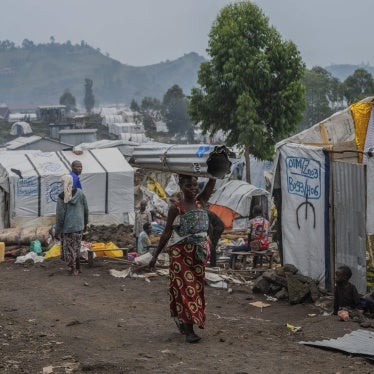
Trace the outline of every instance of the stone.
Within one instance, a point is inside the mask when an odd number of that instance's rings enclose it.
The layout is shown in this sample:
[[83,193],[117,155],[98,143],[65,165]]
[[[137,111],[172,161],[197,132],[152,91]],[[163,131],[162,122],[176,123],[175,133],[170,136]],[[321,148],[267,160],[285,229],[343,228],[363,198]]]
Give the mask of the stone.
[[261,293],[266,294],[264,293],[269,293],[270,287],[270,282],[262,276],[259,276],[254,282],[252,290],[255,293]]
[[286,288],[283,288],[275,294],[275,297],[279,300],[284,300],[288,299],[289,296]]
[[315,282],[311,281],[313,282],[308,283],[309,288],[310,292],[310,295],[313,302],[317,301],[319,299],[320,295],[319,289],[318,288]]
[[293,264],[286,264],[282,266],[284,273],[288,273],[295,274],[299,271],[298,270]]
[[287,274],[287,286],[289,297],[289,303],[292,304],[298,304],[302,302],[310,293],[310,290],[308,284],[303,283],[299,280],[293,275],[289,274],[288,276]]

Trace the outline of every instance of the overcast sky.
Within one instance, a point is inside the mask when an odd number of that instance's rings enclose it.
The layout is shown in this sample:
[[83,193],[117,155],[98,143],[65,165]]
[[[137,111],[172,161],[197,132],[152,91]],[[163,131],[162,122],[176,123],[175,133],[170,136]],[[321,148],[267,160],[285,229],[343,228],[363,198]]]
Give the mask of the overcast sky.
[[[208,35],[213,21],[224,6],[235,1],[223,0],[1,0],[0,40],[8,39],[19,45],[26,38],[37,44],[51,41],[49,36],[54,36],[56,42],[64,43],[69,39],[74,45],[82,40],[123,63],[136,66],[148,65],[167,60],[173,60],[193,51],[207,58]],[[318,65],[323,67],[332,64],[356,64],[367,63],[374,65],[374,50],[371,32],[373,23],[374,0],[255,0],[254,2],[260,7],[284,39],[291,40],[296,44],[309,68]]]

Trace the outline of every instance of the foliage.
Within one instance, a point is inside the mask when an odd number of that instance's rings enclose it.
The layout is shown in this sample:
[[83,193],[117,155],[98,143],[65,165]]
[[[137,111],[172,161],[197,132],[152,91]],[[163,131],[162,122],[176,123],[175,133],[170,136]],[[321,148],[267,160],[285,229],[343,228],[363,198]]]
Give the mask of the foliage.
[[364,69],[360,68],[355,71],[353,75],[349,76],[343,83],[344,88],[344,95],[349,105],[364,98],[368,96],[374,95],[374,81],[372,76],[369,72]]
[[65,105],[66,107],[67,112],[73,111],[71,112],[77,112],[76,104],[76,100],[69,90],[66,90],[60,98],[59,101],[60,105]]
[[136,100],[134,99],[133,98],[130,105],[130,109],[135,112],[139,112],[140,111],[140,107]]
[[143,98],[141,102],[141,109],[142,111],[159,110],[161,109],[161,103],[159,99],[146,96],[146,97]]
[[304,75],[303,82],[306,88],[306,101],[307,105],[303,120],[300,125],[299,130],[302,130],[308,128],[333,114],[337,109],[341,109],[343,105],[343,96],[341,92],[341,84],[338,79],[334,77],[326,70],[321,67],[316,66],[310,70],[306,70]]
[[163,99],[162,106],[162,113],[169,131],[169,135],[185,135],[191,143],[193,140],[193,126],[190,117],[188,113],[188,100],[182,90],[178,85],[173,85],[165,94]]
[[289,41],[282,41],[278,32],[270,26],[268,20],[257,6],[249,2],[240,2],[229,5],[222,9],[210,31],[208,52],[212,59],[201,64],[198,76],[199,88],[193,88],[191,96],[190,114],[195,123],[201,122],[202,129],[213,134],[220,130],[227,132],[227,145],[238,145],[256,157],[262,159],[272,159],[274,144],[294,131],[301,118],[305,107],[304,88],[301,79],[305,68],[295,44]]
[[87,78],[85,80],[85,88],[84,105],[88,113],[92,113],[91,112],[95,104],[95,98],[93,92],[93,82],[91,79]]

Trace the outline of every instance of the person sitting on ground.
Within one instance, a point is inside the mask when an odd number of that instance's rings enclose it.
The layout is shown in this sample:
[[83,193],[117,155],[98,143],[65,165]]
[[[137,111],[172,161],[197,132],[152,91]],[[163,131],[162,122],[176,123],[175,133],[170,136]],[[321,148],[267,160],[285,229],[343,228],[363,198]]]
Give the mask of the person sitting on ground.
[[[234,257],[237,256],[234,252],[262,251],[267,250],[269,245],[268,239],[269,231],[269,221],[263,217],[262,207],[256,204],[253,209],[254,217],[249,221],[248,230],[248,243],[235,247],[231,252],[229,263],[229,267],[232,268]],[[259,260],[259,256],[253,256],[253,267],[256,267]]]
[[[349,281],[352,275],[351,269],[347,266],[343,265],[336,270],[335,277],[334,307],[333,314],[339,314],[339,311],[348,311],[359,307],[360,303],[360,296],[355,286],[351,283]],[[348,313],[345,313],[346,316],[341,319],[347,320],[349,317]]]
[[152,225],[150,222],[146,222],[143,226],[143,231],[141,231],[138,238],[137,249],[137,253],[140,255],[147,253],[149,250],[149,246],[151,246],[151,241],[149,235],[151,235],[152,231]]
[[72,170],[70,173],[70,174],[73,179],[73,188],[77,188],[82,189],[82,186],[79,177],[80,174],[81,176],[82,168],[82,164],[80,161],[76,160],[72,162],[71,166]]
[[147,203],[144,199],[140,203],[139,209],[135,214],[135,218],[134,233],[136,240],[136,247],[137,249],[139,235],[143,229],[143,225],[148,222],[148,223],[152,223],[152,217],[150,212],[146,211]]

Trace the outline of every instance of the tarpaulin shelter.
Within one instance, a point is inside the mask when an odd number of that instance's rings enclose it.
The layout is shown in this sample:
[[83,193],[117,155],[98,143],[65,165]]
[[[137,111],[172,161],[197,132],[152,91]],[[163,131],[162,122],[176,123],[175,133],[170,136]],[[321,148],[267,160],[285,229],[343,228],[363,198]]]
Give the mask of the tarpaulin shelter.
[[70,151],[49,152],[31,151],[6,151],[0,153],[0,228],[6,227],[44,225],[54,223],[57,197],[62,190],[60,179],[62,175],[70,172],[72,161],[77,160],[82,161],[83,169],[80,180],[87,199],[90,213],[89,222],[93,224],[119,224],[133,219],[134,213],[134,171],[117,148],[86,150],[80,156]]
[[232,228],[234,219],[240,217],[248,217],[250,214],[251,208],[253,204],[252,202],[255,197],[258,197],[258,202],[263,207],[263,211],[267,212],[269,208],[268,205],[268,198],[270,194],[265,190],[254,186],[244,181],[236,180],[231,180],[219,187],[212,195],[209,200],[210,205],[209,209],[218,215],[224,223],[226,229]]
[[10,132],[10,135],[17,135],[19,136],[28,134],[32,133],[32,130],[30,124],[26,122],[20,121],[19,121],[12,124]]
[[306,130],[276,144],[275,173],[273,184],[273,193],[277,206],[280,225],[280,246],[282,262],[294,264],[302,273],[320,281],[320,286],[332,289],[334,282],[335,269],[343,264],[349,266],[353,272],[352,281],[363,294],[369,286],[374,286],[374,260],[373,256],[374,230],[374,195],[372,186],[374,181],[374,161],[370,150],[374,145],[374,97],[369,97],[335,114]]

